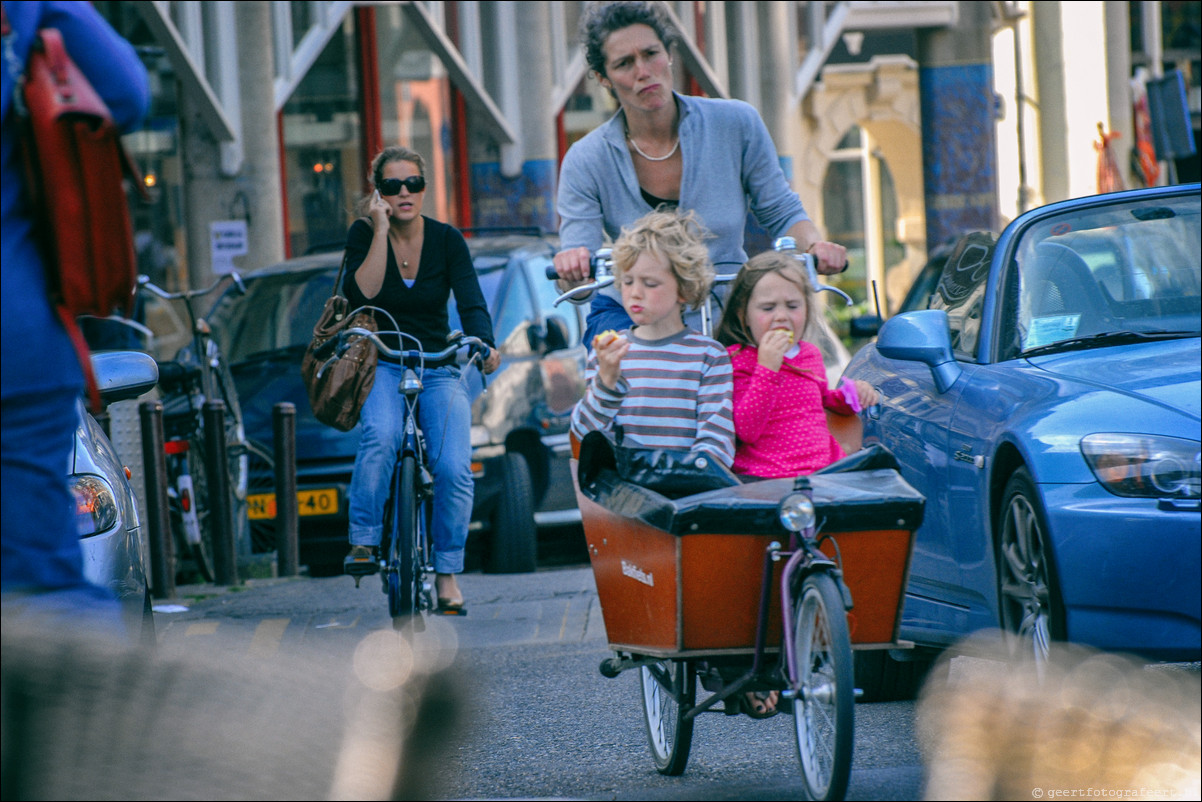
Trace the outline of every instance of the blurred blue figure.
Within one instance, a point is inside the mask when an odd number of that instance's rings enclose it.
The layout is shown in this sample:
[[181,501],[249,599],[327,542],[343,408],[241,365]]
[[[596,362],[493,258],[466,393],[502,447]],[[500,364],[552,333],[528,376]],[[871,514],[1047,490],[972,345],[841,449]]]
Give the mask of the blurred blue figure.
[[17,73],[22,72],[38,29],[58,28],[71,56],[107,104],[117,125],[125,132],[138,125],[148,111],[150,98],[148,76],[132,45],[118,35],[89,2],[5,2],[4,6],[0,169],[2,173],[2,246],[0,308],[3,347],[0,356],[0,431],[3,493],[0,505],[0,582],[6,616],[19,608],[78,610],[80,604],[105,610],[108,593],[86,582],[72,499],[66,480],[77,418],[75,405],[83,390],[83,375],[75,352],[49,301],[42,255],[35,241],[19,144],[22,135],[13,104]]

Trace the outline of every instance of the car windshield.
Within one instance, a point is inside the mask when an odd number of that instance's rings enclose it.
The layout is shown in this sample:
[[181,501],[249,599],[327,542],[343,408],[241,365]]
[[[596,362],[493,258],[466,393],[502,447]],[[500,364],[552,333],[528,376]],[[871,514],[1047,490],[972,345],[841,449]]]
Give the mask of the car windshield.
[[314,325],[331,295],[337,271],[336,265],[327,270],[295,272],[266,276],[247,282],[247,295],[229,291],[221,297],[209,314],[214,336],[231,365],[294,348],[303,350],[312,339]]
[[1015,251],[1018,281],[1011,282],[1014,335],[1019,350],[1025,354],[1127,342],[1148,337],[1198,336],[1202,311],[1199,194],[1138,200],[1069,210],[1026,229]]

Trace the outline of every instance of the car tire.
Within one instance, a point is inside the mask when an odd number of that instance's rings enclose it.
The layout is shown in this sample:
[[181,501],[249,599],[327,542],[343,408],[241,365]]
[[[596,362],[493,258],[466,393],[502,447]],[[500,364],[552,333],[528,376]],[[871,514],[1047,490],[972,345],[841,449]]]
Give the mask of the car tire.
[[907,701],[916,699],[934,661],[922,655],[909,660],[896,660],[887,649],[853,651],[855,685],[862,692],[857,701],[865,703]]
[[1066,640],[1065,618],[1060,598],[1046,517],[1033,479],[1027,468],[1019,467],[1010,478],[1004,490],[996,528],[996,546],[999,622],[1003,630],[1015,639],[1014,644],[1024,657],[1040,662],[1048,661],[1052,642]]
[[528,464],[520,453],[507,453],[501,459],[500,468],[501,472],[500,493],[491,517],[491,536],[484,568],[487,573],[522,573],[534,571],[536,567],[537,533],[534,517],[533,489]]

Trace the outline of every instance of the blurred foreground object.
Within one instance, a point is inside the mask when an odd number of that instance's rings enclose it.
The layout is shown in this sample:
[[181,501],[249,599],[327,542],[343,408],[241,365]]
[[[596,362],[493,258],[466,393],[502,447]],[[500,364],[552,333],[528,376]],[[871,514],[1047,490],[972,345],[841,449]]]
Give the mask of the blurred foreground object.
[[145,649],[121,647],[89,636],[49,635],[5,621],[3,629],[2,699],[0,706],[3,732],[2,799],[200,799],[380,799],[431,798],[437,791],[421,781],[431,775],[432,745],[444,742],[456,719],[455,686],[445,671],[453,655],[453,640],[422,635],[415,650],[407,637],[390,629],[371,632],[352,655],[254,658],[218,652],[160,661]]
[[917,725],[927,771],[926,800],[991,800],[1069,797],[1159,799],[1198,799],[1202,794],[1202,733],[1199,672],[1161,665],[1150,667],[1129,657],[1068,644],[1053,644],[1047,663],[1009,659],[1011,643],[995,632],[976,635],[944,655],[921,693],[917,710]]

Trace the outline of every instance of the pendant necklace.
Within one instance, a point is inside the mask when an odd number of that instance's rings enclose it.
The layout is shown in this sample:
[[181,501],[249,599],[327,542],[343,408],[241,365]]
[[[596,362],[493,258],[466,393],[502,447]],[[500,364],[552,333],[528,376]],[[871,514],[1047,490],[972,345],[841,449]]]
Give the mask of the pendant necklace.
[[677,135],[672,148],[666,155],[659,157],[654,157],[650,156],[644,152],[630,135],[627,128],[626,137],[628,141],[638,154],[648,161],[657,162],[662,162],[672,157],[678,149],[680,141],[679,135]]

